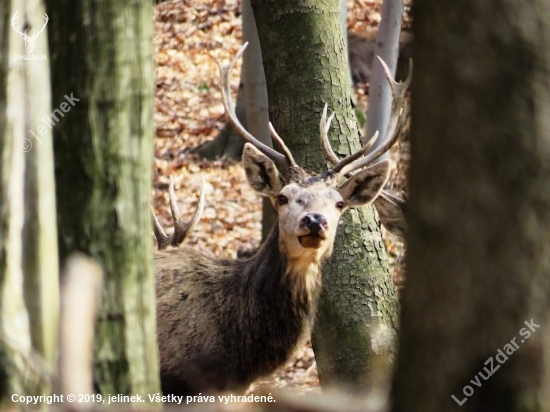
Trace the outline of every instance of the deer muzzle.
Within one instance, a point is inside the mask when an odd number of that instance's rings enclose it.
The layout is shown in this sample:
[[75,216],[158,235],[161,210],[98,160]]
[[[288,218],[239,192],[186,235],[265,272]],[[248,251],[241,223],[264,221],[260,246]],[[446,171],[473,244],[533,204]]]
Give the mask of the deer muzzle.
[[304,231],[304,235],[298,237],[301,245],[306,248],[319,248],[323,241],[327,239],[328,223],[326,217],[318,213],[309,213],[302,217],[300,224],[300,229]]

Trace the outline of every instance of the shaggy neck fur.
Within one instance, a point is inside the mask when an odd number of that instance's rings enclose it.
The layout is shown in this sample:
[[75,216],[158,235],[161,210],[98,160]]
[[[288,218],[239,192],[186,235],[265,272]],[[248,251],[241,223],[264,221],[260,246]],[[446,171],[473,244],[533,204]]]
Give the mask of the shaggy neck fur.
[[192,248],[184,248],[156,254],[157,288],[157,325],[161,358],[161,373],[162,389],[165,394],[191,395],[212,390],[240,391],[245,389],[253,380],[272,372],[285,363],[311,328],[321,287],[321,258],[288,260],[276,226],[254,257],[244,260],[215,259]]
[[246,260],[248,276],[250,277],[250,282],[261,297],[262,292],[274,291],[281,289],[291,291],[293,297],[308,299],[310,304],[316,302],[321,284],[321,268],[324,257],[316,249],[308,249],[300,258],[289,259],[285,249],[285,245],[279,234],[279,229],[276,223],[267,239],[254,256]]
[[314,319],[321,286],[321,258],[308,262],[304,259],[289,261],[281,249],[278,228],[276,224],[269,237],[254,256],[249,259],[235,262],[237,266],[233,280],[238,282],[239,295],[234,296],[232,312],[245,310],[241,317],[229,312],[234,322],[228,331],[227,338],[240,336],[239,341],[230,343],[228,349],[243,359],[241,375],[257,377],[270,373],[285,362],[309,331]]

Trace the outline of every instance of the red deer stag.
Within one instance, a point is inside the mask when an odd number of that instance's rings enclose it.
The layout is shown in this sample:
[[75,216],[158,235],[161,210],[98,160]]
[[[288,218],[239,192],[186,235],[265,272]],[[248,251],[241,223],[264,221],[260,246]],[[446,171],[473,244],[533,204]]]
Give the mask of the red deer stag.
[[[230,93],[229,73],[244,50],[245,44],[226,68],[219,64],[224,105],[229,121],[246,141],[242,160],[248,182],[260,195],[268,196],[278,213],[278,221],[268,238],[253,257],[241,260],[218,259],[188,247],[156,252],[155,256],[157,304],[157,321],[162,389],[165,394],[187,395],[221,390],[244,391],[254,379],[272,372],[286,361],[311,328],[321,287],[321,268],[323,260],[331,254],[340,216],[348,208],[369,204],[378,196],[389,176],[390,161],[373,162],[396,141],[395,134],[404,103],[403,94],[409,82],[394,85],[394,102],[386,143],[378,150],[364,157],[367,147],[339,161],[328,171],[317,175],[308,173],[297,165],[288,149],[270,124],[272,136],[282,149],[282,154],[263,144],[246,131],[237,119]],[[173,236],[166,236],[155,218],[155,234],[160,248],[179,245],[192,225],[179,219],[172,182],[170,186],[170,204],[176,228]],[[320,123],[320,140],[325,152],[332,156],[327,134],[332,117],[326,120],[327,110],[326,105]],[[199,211],[192,220],[198,221]],[[343,176],[350,177],[341,183]]]

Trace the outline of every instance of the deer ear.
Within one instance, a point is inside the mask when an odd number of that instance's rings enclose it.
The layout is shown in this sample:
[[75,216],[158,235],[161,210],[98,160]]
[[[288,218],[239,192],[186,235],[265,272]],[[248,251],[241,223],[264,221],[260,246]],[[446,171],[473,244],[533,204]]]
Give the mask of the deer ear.
[[353,176],[340,186],[338,190],[342,196],[345,202],[347,207],[355,207],[371,203],[380,193],[389,177],[390,165],[390,161],[384,160],[367,168]]
[[248,182],[256,191],[265,196],[276,196],[283,187],[283,183],[275,164],[266,156],[250,143],[246,143],[244,147],[242,159],[243,165]]

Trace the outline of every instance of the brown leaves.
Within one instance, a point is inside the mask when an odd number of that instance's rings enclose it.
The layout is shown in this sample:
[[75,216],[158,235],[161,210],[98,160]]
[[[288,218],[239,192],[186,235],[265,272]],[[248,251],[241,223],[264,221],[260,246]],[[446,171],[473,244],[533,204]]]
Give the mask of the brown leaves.
[[[197,205],[202,177],[206,182],[206,204],[203,218],[184,242],[221,257],[235,257],[238,250],[247,250],[259,247],[261,224],[261,200],[247,183],[241,165],[229,160],[206,161],[188,153],[190,149],[216,137],[225,124],[218,69],[213,56],[226,63],[232,58],[241,45],[241,20],[238,0],[179,0],[162,3],[155,8],[156,84],[156,108],[154,116],[156,135],[154,142],[154,166],[153,205],[160,222],[168,233],[173,233],[168,200],[168,177],[173,174],[177,200],[183,219],[189,220]],[[258,383],[299,388],[303,391],[318,387],[318,380],[311,346],[303,346],[283,368],[269,379]],[[349,3],[348,26],[350,31],[374,31],[380,20],[381,0],[357,0]],[[239,67],[235,68],[232,79],[233,91],[237,92]],[[363,92],[359,100],[362,107],[366,107],[367,96]],[[389,246],[399,257],[399,247],[390,241]]]

